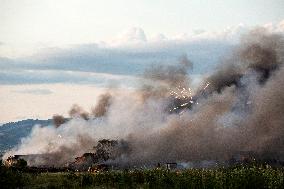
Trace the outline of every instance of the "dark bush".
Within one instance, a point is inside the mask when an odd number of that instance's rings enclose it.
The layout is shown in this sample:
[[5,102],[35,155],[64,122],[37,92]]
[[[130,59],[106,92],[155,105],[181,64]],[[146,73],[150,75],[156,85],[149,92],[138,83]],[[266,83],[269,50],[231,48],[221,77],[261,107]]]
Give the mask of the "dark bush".
[[179,188],[183,189],[188,188],[258,188],[284,188],[284,169],[282,168],[275,169],[270,167],[257,166],[247,167],[240,166],[238,167],[213,169],[190,169],[181,171],[155,170],[140,170],[118,171],[111,171],[96,173],[68,173],[64,172],[60,173],[30,173],[13,168],[13,169],[1,166],[0,171],[0,184],[1,188],[73,188],[156,188]]

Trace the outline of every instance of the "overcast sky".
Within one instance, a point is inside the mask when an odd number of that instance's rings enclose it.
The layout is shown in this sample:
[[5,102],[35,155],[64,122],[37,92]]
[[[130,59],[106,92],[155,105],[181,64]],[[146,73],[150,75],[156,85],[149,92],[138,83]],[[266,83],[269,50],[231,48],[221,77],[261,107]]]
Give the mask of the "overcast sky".
[[[284,33],[284,0],[211,0],[107,0],[102,1],[94,0],[0,0],[0,106],[5,110],[0,117],[0,122],[4,122],[28,118],[49,118],[55,113],[65,114],[74,102],[88,108],[95,104],[95,97],[109,86],[130,89],[137,87],[141,75],[144,69],[154,64],[173,64],[185,53],[194,64],[194,69],[191,74],[197,79],[203,76],[217,65],[221,58],[237,44],[240,37],[254,27],[261,26],[272,32]],[[57,101],[61,107],[56,106]]]

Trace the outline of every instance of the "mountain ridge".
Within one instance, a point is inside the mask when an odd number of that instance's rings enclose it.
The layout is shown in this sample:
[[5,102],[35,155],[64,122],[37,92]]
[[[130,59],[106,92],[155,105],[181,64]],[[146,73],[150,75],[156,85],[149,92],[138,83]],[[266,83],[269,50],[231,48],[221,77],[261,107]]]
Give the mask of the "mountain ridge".
[[27,120],[23,120],[15,122],[11,122],[5,123],[0,126],[0,155],[6,153],[4,152],[8,150],[20,143],[21,139],[28,136],[35,125],[40,125],[44,127],[52,124],[52,119],[43,120],[37,119],[25,119]]

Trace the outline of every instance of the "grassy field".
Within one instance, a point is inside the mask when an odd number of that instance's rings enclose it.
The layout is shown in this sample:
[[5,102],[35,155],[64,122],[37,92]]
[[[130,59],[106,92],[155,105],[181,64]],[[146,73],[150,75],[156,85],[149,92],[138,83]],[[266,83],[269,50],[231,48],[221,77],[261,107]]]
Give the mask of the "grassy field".
[[211,169],[189,169],[181,171],[172,171],[155,169],[151,170],[116,171],[97,173],[75,173],[71,172],[55,173],[36,173],[38,174],[27,173],[23,171],[8,169],[4,167],[1,167],[0,176],[0,188],[259,188],[284,188],[284,169],[282,168],[275,169],[270,167],[260,166],[249,166],[251,167],[238,166],[238,167]]

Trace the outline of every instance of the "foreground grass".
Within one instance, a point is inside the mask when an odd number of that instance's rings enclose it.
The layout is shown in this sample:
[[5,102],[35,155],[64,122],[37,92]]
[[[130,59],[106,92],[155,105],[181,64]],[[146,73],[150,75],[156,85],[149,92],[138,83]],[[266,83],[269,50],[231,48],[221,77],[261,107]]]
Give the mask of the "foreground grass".
[[94,173],[41,173],[37,174],[27,173],[16,170],[11,170],[2,168],[0,174],[0,184],[1,188],[284,188],[284,169],[275,169],[268,167],[246,167],[240,166],[239,167],[212,169],[191,169],[180,171],[156,170],[157,169],[149,170],[119,171],[114,171],[92,174]]

